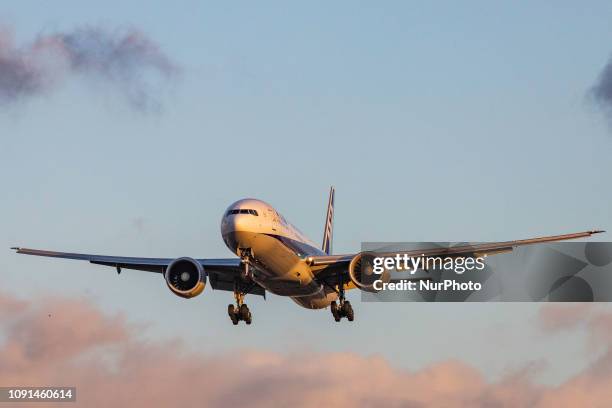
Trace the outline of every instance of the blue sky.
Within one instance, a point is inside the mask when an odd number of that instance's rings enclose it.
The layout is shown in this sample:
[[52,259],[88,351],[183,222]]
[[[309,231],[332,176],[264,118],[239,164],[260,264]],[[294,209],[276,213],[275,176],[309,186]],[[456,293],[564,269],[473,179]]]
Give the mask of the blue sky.
[[328,185],[337,186],[335,251],[354,252],[362,241],[479,241],[511,239],[597,228],[612,230],[610,177],[612,137],[607,121],[587,94],[612,53],[612,5],[608,2],[503,2],[388,2],[383,5],[351,2],[289,4],[281,2],[216,4],[196,2],[106,2],[102,3],[21,1],[5,4],[0,14],[1,25],[13,31],[17,45],[30,43],[40,33],[68,31],[81,26],[134,27],[148,35],[181,68],[181,75],[163,88],[160,113],[135,111],[116,91],[74,77],[45,94],[0,107],[0,180],[4,188],[0,205],[2,287],[27,297],[40,294],[89,296],[106,310],[124,312],[130,320],[150,322],[143,336],[180,337],[193,346],[229,350],[248,347],[288,351],[297,349],[342,350],[382,354],[401,366],[414,367],[449,357],[466,359],[494,376],[518,360],[547,358],[555,362],[546,380],[554,381],[582,366],[577,339],[569,334],[552,344],[528,326],[539,306],[524,304],[441,305],[405,304],[394,305],[356,304],[357,324],[333,324],[329,311],[313,312],[300,309],[286,298],[249,299],[255,318],[254,327],[232,327],[224,311],[232,294],[206,290],[202,296],[188,301],[172,296],[159,276],[127,271],[118,278],[113,270],[84,264],[16,256],[7,249],[13,245],[120,255],[230,257],[219,236],[220,217],[227,205],[246,195],[267,200],[314,240],[321,240]]

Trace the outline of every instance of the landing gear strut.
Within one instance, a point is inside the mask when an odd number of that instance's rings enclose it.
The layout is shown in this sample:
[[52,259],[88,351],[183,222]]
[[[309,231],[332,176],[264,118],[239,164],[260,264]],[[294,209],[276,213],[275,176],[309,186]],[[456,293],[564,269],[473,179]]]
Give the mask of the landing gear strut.
[[252,274],[250,266],[250,260],[252,256],[252,252],[250,248],[239,248],[239,254],[243,268],[241,273],[241,277],[243,281],[250,281],[252,277]]
[[341,279],[338,288],[339,288],[338,292],[339,298],[339,305],[334,300],[330,305],[331,312],[336,322],[340,321],[342,317],[346,317],[350,321],[354,321],[354,312],[351,305],[349,301],[345,300],[345,294],[344,285]]

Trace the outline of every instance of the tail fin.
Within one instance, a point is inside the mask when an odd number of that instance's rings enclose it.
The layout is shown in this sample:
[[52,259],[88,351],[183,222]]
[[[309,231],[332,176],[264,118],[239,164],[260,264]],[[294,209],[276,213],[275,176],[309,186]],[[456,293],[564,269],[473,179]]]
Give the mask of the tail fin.
[[325,224],[323,240],[322,245],[322,250],[328,255],[330,255],[332,251],[333,229],[334,203],[335,188],[331,185],[329,197],[326,220]]

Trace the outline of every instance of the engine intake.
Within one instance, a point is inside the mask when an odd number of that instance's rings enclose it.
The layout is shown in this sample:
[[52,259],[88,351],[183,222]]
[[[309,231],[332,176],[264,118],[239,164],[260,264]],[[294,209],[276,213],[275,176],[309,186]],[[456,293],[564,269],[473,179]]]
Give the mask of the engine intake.
[[181,297],[190,298],[197,296],[204,290],[206,283],[206,274],[201,264],[192,258],[186,257],[182,257],[172,261],[166,269],[164,276],[168,286],[173,293]]
[[375,293],[379,291],[374,289],[374,282],[380,280],[385,283],[389,282],[391,278],[390,272],[385,271],[381,274],[375,274],[373,271],[373,260],[377,255],[373,252],[361,252],[355,255],[349,264],[348,270],[349,276],[353,284],[362,290]]

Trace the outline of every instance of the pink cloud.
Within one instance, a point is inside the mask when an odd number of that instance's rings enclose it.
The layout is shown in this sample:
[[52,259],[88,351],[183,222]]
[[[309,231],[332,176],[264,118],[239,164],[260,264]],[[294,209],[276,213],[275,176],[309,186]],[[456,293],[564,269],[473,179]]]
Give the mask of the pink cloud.
[[541,328],[547,331],[556,331],[568,329],[573,329],[577,326],[586,321],[585,317],[589,317],[596,307],[594,304],[586,303],[550,303],[548,304],[544,304],[540,310],[540,317],[539,321]]
[[[508,375],[498,382],[491,382],[477,369],[465,362],[454,360],[439,362],[417,371],[398,369],[381,356],[363,356],[352,353],[304,353],[284,354],[247,350],[225,355],[211,355],[187,350],[178,340],[167,342],[147,342],[140,340],[138,327],[128,324],[122,316],[107,316],[85,299],[49,299],[28,303],[0,293],[0,307],[12,313],[0,313],[0,324],[6,340],[0,345],[0,385],[72,385],[77,387],[78,406],[95,407],[121,406],[140,407],[169,406],[189,407],[247,405],[251,407],[288,406],[302,407],[319,406],[439,406],[448,407],[497,406],[502,407],[533,406],[537,407],[602,406],[612,399],[612,354],[608,351],[585,370],[557,387],[546,387],[533,383],[529,368]],[[580,313],[564,313],[563,306],[551,305],[543,310],[542,319],[553,328],[572,326],[580,317]],[[586,325],[592,336],[608,342],[612,315],[600,311],[589,315]]]

